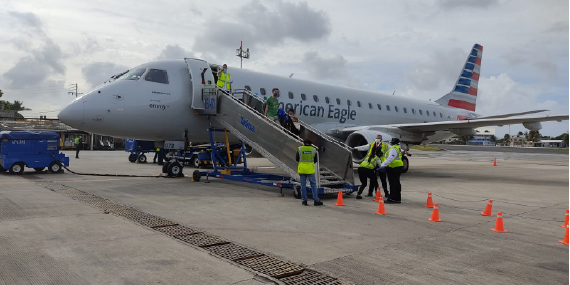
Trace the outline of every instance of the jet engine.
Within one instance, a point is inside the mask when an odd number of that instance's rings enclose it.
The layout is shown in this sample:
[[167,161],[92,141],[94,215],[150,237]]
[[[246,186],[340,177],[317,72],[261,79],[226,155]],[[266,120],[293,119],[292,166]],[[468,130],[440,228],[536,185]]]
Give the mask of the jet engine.
[[543,128],[540,122],[534,122],[526,123],[528,122],[523,122],[523,126],[527,129],[533,131],[537,131]]
[[[354,148],[360,146],[368,144],[375,141],[376,135],[382,135],[383,141],[391,141],[392,135],[385,133],[374,131],[366,130],[362,130],[364,131],[359,131],[351,133],[348,137],[345,143],[347,145]],[[357,163],[362,162],[368,151],[361,151],[354,149],[352,155],[353,153],[353,161]]]

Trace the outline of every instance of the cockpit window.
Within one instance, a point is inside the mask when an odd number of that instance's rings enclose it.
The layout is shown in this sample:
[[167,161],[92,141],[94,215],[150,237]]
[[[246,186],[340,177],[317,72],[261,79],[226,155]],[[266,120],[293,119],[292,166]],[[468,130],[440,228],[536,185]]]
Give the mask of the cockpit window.
[[125,74],[120,77],[119,79],[124,80],[139,80],[145,72],[146,70],[146,68],[138,68],[131,70]]
[[168,84],[168,79],[167,72],[164,70],[154,69],[150,69],[146,75],[145,78],[146,81],[154,82],[159,83]]

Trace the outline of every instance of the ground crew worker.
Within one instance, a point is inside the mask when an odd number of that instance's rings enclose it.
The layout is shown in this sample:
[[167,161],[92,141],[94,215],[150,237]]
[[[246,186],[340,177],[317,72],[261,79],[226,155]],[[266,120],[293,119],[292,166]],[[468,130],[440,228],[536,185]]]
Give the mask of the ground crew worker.
[[222,69],[218,71],[218,77],[217,86],[222,89],[226,88],[227,90],[231,92],[231,84],[230,75],[227,71],[227,64],[224,64]]
[[160,148],[156,148],[155,155],[154,153],[153,163],[156,163],[156,161],[158,154],[160,150]]
[[397,204],[401,203],[401,191],[400,176],[402,172],[403,168],[402,153],[399,146],[400,140],[397,138],[393,138],[390,142],[390,147],[385,155],[385,161],[381,165],[381,169],[385,169],[387,174],[388,181],[390,185],[390,197],[384,202],[391,204]]
[[[360,151],[368,150],[368,156],[373,153],[377,153],[379,157],[380,157],[381,162],[384,162],[385,158],[384,154],[388,152],[389,144],[381,140],[383,139],[382,135],[377,135],[375,141],[366,145],[361,146],[354,148]],[[383,190],[384,190],[385,198],[388,198],[389,194],[388,187],[386,179],[386,172],[382,171],[379,174],[380,179]],[[377,149],[380,149],[381,153],[377,152]]]
[[83,147],[83,142],[82,138],[78,136],[79,137],[76,137],[74,142],[76,150],[76,156],[77,160],[79,158],[78,156],[80,151]]
[[314,206],[320,206],[324,203],[320,201],[318,197],[318,190],[316,185],[315,170],[315,164],[317,161],[317,157],[316,155],[317,151],[312,145],[311,140],[307,139],[303,141],[304,145],[299,147],[296,156],[296,161],[300,163],[298,163],[298,173],[300,177],[301,190],[302,200],[302,205],[307,206],[307,199],[306,180],[309,180],[312,192],[314,202]]
[[375,169],[378,167],[378,163],[380,162],[380,157],[376,154],[380,154],[380,149],[376,149],[376,151],[366,156],[359,166],[358,171],[359,178],[361,182],[361,185],[359,189],[357,194],[356,199],[362,199],[361,195],[364,189],[368,183],[368,179],[370,179],[370,184],[367,196],[371,197],[374,190],[378,187],[378,183]]

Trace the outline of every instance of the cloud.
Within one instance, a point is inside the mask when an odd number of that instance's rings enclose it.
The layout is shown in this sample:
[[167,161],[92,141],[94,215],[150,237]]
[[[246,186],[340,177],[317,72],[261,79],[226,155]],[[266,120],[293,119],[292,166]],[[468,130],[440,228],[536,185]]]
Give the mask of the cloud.
[[426,60],[422,62],[418,62],[413,69],[413,71],[406,76],[410,84],[409,88],[413,89],[417,89],[425,91],[429,91],[436,90],[443,86],[446,88],[451,88],[452,84],[452,78],[455,79],[459,76],[459,72],[467,57],[465,50],[459,49],[446,50],[436,51]]
[[173,45],[168,45],[164,48],[156,59],[160,60],[171,59],[182,59],[186,57],[189,58],[193,58],[194,56],[193,52],[187,51],[181,47],[177,44]]
[[29,87],[42,86],[49,77],[53,75],[65,75],[65,66],[62,61],[64,55],[59,46],[50,40],[48,40],[42,48],[38,50],[34,50],[31,55],[22,58],[11,68],[7,72],[3,74],[3,77],[8,80],[7,87],[15,89]]
[[240,15],[233,21],[229,21],[224,18],[213,19],[209,21],[203,33],[197,37],[194,46],[195,51],[233,53],[235,48],[239,47],[239,42],[243,40],[251,47],[269,47],[283,44],[285,40],[290,39],[298,41],[308,42],[326,38],[331,32],[331,23],[327,14],[320,10],[311,9],[306,2],[296,4],[282,1],[273,1],[265,3],[254,0],[232,11],[232,15]]
[[320,56],[317,51],[304,53],[302,60],[303,67],[314,79],[323,80],[331,79],[336,81],[340,80],[347,86],[351,87],[362,88],[363,84],[359,79],[351,75],[350,74],[347,69],[347,61],[342,55],[337,55],[331,58],[324,58]]
[[567,37],[568,37],[569,31],[569,22],[566,22],[560,21],[551,25],[551,27],[546,30],[547,32],[556,33],[563,35]]
[[468,0],[444,0],[440,2],[440,7],[447,10],[466,8],[488,8],[495,5],[499,4],[498,0],[480,0],[476,1]]
[[8,14],[22,24],[27,27],[33,28],[43,33],[43,25],[40,19],[35,14],[30,12],[26,13],[23,13],[12,11]]
[[81,68],[81,72],[88,83],[90,84],[91,88],[95,87],[103,83],[107,80],[112,76],[121,72],[126,71],[128,67],[109,62],[93,62]]

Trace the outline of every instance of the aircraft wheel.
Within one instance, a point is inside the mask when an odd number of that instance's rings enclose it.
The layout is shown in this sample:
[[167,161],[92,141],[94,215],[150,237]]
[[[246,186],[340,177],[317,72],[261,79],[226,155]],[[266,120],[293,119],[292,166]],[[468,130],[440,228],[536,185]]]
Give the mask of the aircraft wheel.
[[146,163],[147,161],[147,157],[143,154],[141,154],[138,158],[138,162],[141,163]]
[[162,167],[162,173],[168,173],[168,168],[170,164],[170,162],[164,162],[163,166]]
[[409,162],[407,158],[408,157],[402,157],[403,166],[402,173],[406,173],[408,171],[409,167]]
[[25,166],[23,162],[16,162],[10,167],[9,172],[13,174],[22,174]]
[[129,161],[133,163],[137,161],[137,157],[136,154],[132,153],[134,154],[130,154],[128,158]]
[[178,162],[174,162],[169,164],[167,171],[169,177],[180,177],[180,175],[183,175],[182,172],[183,167]]

